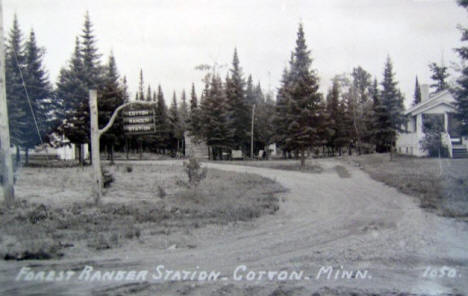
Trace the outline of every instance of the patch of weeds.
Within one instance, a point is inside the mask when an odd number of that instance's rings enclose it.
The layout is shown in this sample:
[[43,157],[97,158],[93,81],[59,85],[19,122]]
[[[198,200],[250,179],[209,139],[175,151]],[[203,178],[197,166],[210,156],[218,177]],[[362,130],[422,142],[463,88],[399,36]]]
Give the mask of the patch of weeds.
[[193,187],[197,187],[203,179],[205,179],[207,175],[207,169],[200,166],[200,162],[195,158],[191,157],[188,162],[184,162],[184,165],[185,171],[188,177],[189,184]]
[[350,178],[351,176],[351,175],[347,169],[346,168],[346,167],[340,165],[336,165],[338,166],[335,166],[335,169],[340,178]]
[[164,199],[165,198],[167,194],[163,187],[159,185],[158,185],[157,189],[158,193],[158,197],[162,199]]

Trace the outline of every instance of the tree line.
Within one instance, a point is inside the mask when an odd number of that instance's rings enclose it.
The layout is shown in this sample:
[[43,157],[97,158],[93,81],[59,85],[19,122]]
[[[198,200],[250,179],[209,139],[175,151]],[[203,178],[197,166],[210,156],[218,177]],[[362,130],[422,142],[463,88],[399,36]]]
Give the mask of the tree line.
[[[333,78],[332,85],[324,96],[319,90],[320,84],[318,73],[312,66],[313,61],[307,46],[303,26],[299,24],[295,47],[286,66],[275,98],[271,91],[264,92],[260,83],[254,83],[252,76],[243,73],[238,54],[235,48],[230,69],[223,79],[215,67],[209,68],[203,80],[204,87],[199,97],[193,83],[189,95],[182,91],[178,99],[174,91],[168,108],[161,86],[154,88],[144,83],[143,70],[140,71],[138,88],[133,101],[152,101],[156,130],[154,134],[141,136],[126,136],[123,132],[123,120],[120,116],[114,125],[101,139],[101,146],[112,156],[114,150],[125,151],[146,149],[153,152],[176,155],[184,153],[185,135],[190,135],[194,140],[207,142],[211,159],[221,159],[230,156],[232,150],[241,150],[245,156],[250,156],[251,133],[251,120],[254,120],[253,141],[255,154],[262,150],[268,153],[269,144],[276,143],[285,157],[301,158],[303,164],[309,153],[334,155],[353,152],[362,153],[391,151],[395,144],[397,134],[404,124],[404,97],[398,86],[390,57],[385,62],[383,76],[380,82],[359,65],[350,73],[337,75]],[[86,13],[82,31],[76,38],[73,52],[69,60],[61,69],[55,87],[50,82],[43,63],[44,49],[36,45],[36,35],[32,30],[25,41],[16,16],[7,39],[6,54],[6,79],[11,139],[13,145],[26,151],[42,143],[60,144],[63,137],[76,144],[90,143],[88,89],[98,89],[99,124],[102,129],[118,105],[130,101],[126,77],[119,74],[116,61],[111,51],[106,63],[102,63],[89,15]],[[465,66],[458,81],[455,93],[459,117],[466,132],[467,120],[466,103],[467,75]],[[446,67],[432,63],[431,68],[434,92],[448,88]],[[421,102],[421,90],[416,77],[413,105]],[[466,60],[466,48],[457,49],[462,58]],[[463,41],[467,39],[466,29],[463,29]],[[466,8],[466,3],[460,0],[460,5]]]

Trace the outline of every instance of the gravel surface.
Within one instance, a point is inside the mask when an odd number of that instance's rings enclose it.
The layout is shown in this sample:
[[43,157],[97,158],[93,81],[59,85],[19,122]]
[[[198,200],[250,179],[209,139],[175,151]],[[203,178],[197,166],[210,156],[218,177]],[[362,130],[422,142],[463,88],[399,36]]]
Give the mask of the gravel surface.
[[[137,246],[73,260],[4,262],[0,266],[0,295],[7,295],[62,295],[225,295],[346,295],[367,294],[396,295],[401,292],[414,295],[464,294],[468,292],[468,227],[466,223],[438,216],[424,211],[417,206],[415,199],[372,179],[360,169],[335,160],[318,160],[318,164],[324,169],[318,174],[211,163],[203,164],[209,167],[230,171],[255,173],[275,180],[290,191],[281,195],[280,209],[276,214],[262,217],[253,222],[222,227],[204,227],[195,233],[197,248],[178,248],[174,246],[164,250],[153,250],[149,247],[141,248]],[[103,281],[79,280],[78,276],[87,264],[97,270],[149,271],[146,281]],[[210,271],[219,271],[221,279],[217,281],[179,281],[175,278],[168,278],[176,281],[155,281],[151,275],[157,275],[156,267],[162,265],[169,270]],[[33,271],[74,270],[77,274],[69,281],[53,282],[14,280],[23,266],[31,267]],[[281,272],[303,272],[301,280],[257,279],[262,271]],[[254,271],[255,280],[246,280],[248,271]],[[342,278],[344,271],[352,271],[352,278]],[[153,164],[173,164],[174,161],[157,161]],[[333,270],[328,277],[324,269]],[[235,275],[242,276],[242,280],[236,281]],[[344,169],[348,173],[343,177]]]

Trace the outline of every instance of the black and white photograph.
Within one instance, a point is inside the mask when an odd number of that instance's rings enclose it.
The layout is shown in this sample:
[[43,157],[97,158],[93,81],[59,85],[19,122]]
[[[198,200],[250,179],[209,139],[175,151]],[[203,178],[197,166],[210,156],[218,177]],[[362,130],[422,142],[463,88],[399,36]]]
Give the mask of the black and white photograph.
[[0,0],[0,295],[94,295],[211,296],[468,295],[468,0],[60,0]]

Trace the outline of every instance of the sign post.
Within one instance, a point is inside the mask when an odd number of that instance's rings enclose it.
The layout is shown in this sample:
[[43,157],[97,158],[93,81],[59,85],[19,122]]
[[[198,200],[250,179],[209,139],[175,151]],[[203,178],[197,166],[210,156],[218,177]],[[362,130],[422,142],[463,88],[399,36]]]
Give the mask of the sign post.
[[[97,95],[96,90],[89,90],[90,124],[91,140],[92,158],[92,162],[94,173],[94,178],[96,189],[95,205],[100,204],[102,196],[102,176],[100,160],[100,136],[110,129],[114,123],[120,111],[126,107],[133,105],[155,105],[157,102],[131,102],[121,105],[115,109],[109,121],[103,129],[99,129],[98,120]],[[154,127],[154,116],[151,114],[152,124]],[[142,122],[134,122],[131,124],[142,125]],[[138,116],[144,116],[143,113],[137,113]],[[142,132],[148,133],[148,129]],[[148,121],[143,123],[148,124]]]

